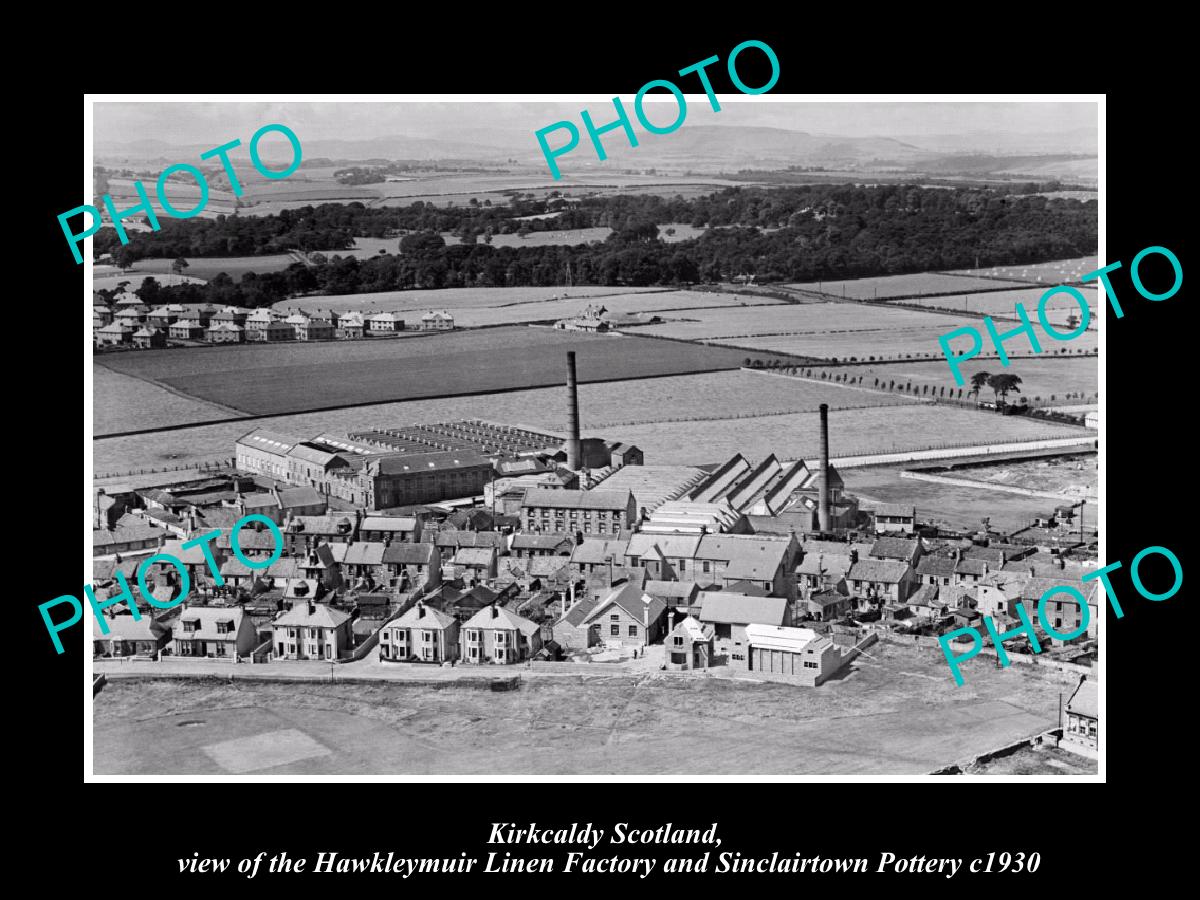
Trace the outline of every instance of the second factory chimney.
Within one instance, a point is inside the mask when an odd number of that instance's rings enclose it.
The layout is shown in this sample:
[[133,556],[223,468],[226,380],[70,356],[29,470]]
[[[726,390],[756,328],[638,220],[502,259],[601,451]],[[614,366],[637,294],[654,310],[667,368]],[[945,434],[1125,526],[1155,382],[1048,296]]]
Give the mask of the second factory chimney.
[[828,419],[828,404],[822,403],[819,408],[820,418],[820,440],[819,511],[819,528],[822,533],[830,532],[829,442]]
[[578,471],[582,466],[579,410],[575,351],[568,351],[567,358],[568,423],[567,458],[567,467],[573,471]]

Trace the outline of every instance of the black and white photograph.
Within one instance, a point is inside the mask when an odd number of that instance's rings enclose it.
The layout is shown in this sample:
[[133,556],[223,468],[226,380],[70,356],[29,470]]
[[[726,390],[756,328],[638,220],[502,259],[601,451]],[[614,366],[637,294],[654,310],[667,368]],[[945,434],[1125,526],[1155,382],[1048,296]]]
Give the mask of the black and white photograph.
[[[88,643],[90,778],[625,778],[990,776],[1101,781],[1103,558],[1101,323],[1110,304],[1103,240],[1102,96],[811,98],[765,90],[748,48],[745,81],[706,92],[694,75],[614,99],[348,95],[339,99],[96,98],[87,107],[92,194],[58,222],[91,298],[89,482],[92,522],[90,593],[69,629],[70,603],[42,611],[53,642]],[[1140,261],[1147,291],[1169,290],[1170,251]]]

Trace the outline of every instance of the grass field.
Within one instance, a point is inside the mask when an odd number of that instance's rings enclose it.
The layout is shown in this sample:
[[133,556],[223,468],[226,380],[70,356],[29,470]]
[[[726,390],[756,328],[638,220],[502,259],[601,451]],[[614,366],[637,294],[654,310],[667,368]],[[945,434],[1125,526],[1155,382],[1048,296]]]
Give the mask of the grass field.
[[1094,271],[1100,267],[1099,259],[1096,255],[1086,257],[1060,260],[1037,264],[987,267],[977,269],[955,270],[953,274],[986,276],[1017,281],[1045,283],[1063,283],[1077,281],[1082,275]]
[[[396,312],[404,314],[409,328],[419,327],[420,316],[430,309],[447,310],[454,316],[456,326],[469,327],[553,320],[581,315],[588,305],[602,305],[612,313],[654,312],[702,305],[710,307],[775,306],[778,300],[707,292],[652,290],[589,287],[584,288],[489,288],[383,292],[367,294],[323,296],[284,301],[275,305],[280,310],[319,310],[379,312]],[[665,318],[686,313],[663,312]],[[743,312],[741,308],[728,311],[734,316]]]
[[[680,309],[663,318],[671,320],[662,324],[637,327],[637,333],[654,334],[685,340],[717,340],[740,345],[743,337],[798,333],[819,340],[828,335],[837,340],[837,334],[846,334],[851,342],[854,334],[878,331],[900,334],[929,334],[935,336],[948,328],[948,317],[943,314],[888,307],[865,307],[855,304],[828,302],[735,309]],[[912,343],[920,339],[914,336]]]
[[153,351],[112,355],[103,362],[116,371],[156,381],[186,394],[254,414],[278,414],[322,407],[541,386],[562,381],[566,350],[577,351],[580,381],[593,381],[619,374],[637,378],[740,366],[743,356],[736,350],[620,336],[592,336],[550,329],[511,327],[384,341],[333,342],[307,345],[249,345]]
[[[941,316],[939,326],[924,328],[893,328],[772,337],[722,339],[721,343],[763,352],[775,352],[801,356],[846,360],[856,357],[860,360],[872,356],[894,360],[908,354],[924,354],[945,361],[937,338],[957,327],[969,326],[983,329],[981,320],[956,321],[948,316]],[[1095,350],[1098,345],[1098,332],[1090,330],[1067,344],[1053,342],[1040,333],[1039,338],[1044,354],[1066,348],[1072,352]],[[1006,343],[1006,351],[1010,354],[1028,354],[1034,351],[1027,338],[1023,336]],[[997,358],[984,337],[986,349],[979,357]],[[969,345],[969,337],[959,337],[954,346]],[[950,379],[950,371],[945,367],[946,378]],[[872,318],[864,318],[864,323],[872,322]]]
[[[1022,380],[1020,396],[1037,397],[1047,400],[1052,394],[1061,400],[1066,393],[1096,394],[1098,390],[1099,358],[1094,357],[1026,359],[1012,360],[1007,368],[1001,367],[997,361],[973,361],[962,364],[963,379],[968,382],[977,371],[986,371],[992,374],[1009,373],[1019,376]],[[825,371],[855,377],[862,374],[864,386],[872,386],[876,377],[885,382],[893,381],[949,388],[954,383],[949,364],[943,358],[937,361],[910,362],[873,366],[840,366]],[[984,400],[994,400],[991,389],[985,387],[979,397]]]
[[[673,461],[687,463],[689,446],[694,462],[714,461],[704,443],[713,419],[815,410],[822,401],[836,410],[858,406],[911,404],[911,399],[843,386],[736,371],[721,372],[599,384],[581,384],[579,390],[583,432],[621,440],[628,426],[620,423],[659,424],[661,435],[655,439],[652,463],[662,462],[662,454],[669,452]],[[401,402],[323,412],[274,417],[264,422],[209,425],[178,431],[97,441],[93,446],[96,471],[109,472],[209,460],[229,455],[235,440],[255,425],[305,436],[324,430],[355,430],[365,427],[476,418],[564,433],[565,423],[565,388],[556,386],[519,392]],[[128,409],[131,401],[144,399],[144,393],[110,393],[96,399],[109,407],[110,432],[145,427],[146,413]],[[190,415],[180,415],[176,422],[166,421],[170,409],[159,409],[154,424],[173,424],[191,421]],[[757,420],[737,420],[751,435]],[[694,419],[709,417],[703,422],[663,422],[670,419]],[[139,385],[138,379],[125,379],[116,386]]]
[[[1039,301],[1048,288],[1026,289],[906,300],[907,304],[958,311],[963,310],[1016,320],[1015,304],[1019,302],[1024,306],[1031,320],[1038,322],[1037,310]],[[1067,328],[1067,318],[1069,314],[1081,315],[1079,305],[1070,295],[1061,293],[1053,296],[1046,304],[1046,312],[1049,322],[1064,332]],[[1092,288],[1077,288],[1084,297],[1091,312],[1089,329],[1098,328],[1097,305],[1097,291]]]
[[[991,490],[982,485],[977,487],[926,481],[901,477],[901,473],[910,466],[851,468],[842,473],[848,490],[867,502],[915,505],[920,521],[956,530],[979,529],[982,517],[988,517],[992,528],[1003,531],[1012,531],[1032,524],[1034,515],[1053,506],[1055,502],[1048,498],[1038,498]],[[972,477],[973,470],[966,469],[949,473],[953,477]],[[1094,491],[1096,482],[1094,470],[1089,480]],[[1087,513],[1088,523],[1094,522],[1094,510]]]
[[966,684],[956,688],[940,651],[884,642],[876,645],[842,677],[815,689],[712,678],[620,677],[526,679],[517,692],[499,693],[469,689],[387,685],[270,684],[113,680],[94,700],[94,767],[97,774],[531,774],[921,774],[1054,726],[1065,679],[1035,667],[965,666]]
[[141,379],[118,373],[93,362],[93,434],[98,435],[121,431],[151,428],[187,422],[200,422],[237,415],[236,411],[194,398],[180,395]]
[[871,277],[853,280],[817,282],[783,285],[787,289],[817,292],[849,299],[871,300],[949,292],[986,290],[1005,287],[1004,283],[997,280],[936,273]]
[[[236,281],[249,271],[259,274],[284,270],[297,260],[289,254],[238,257],[198,257],[188,258],[188,268],[184,270],[187,277],[204,281],[209,281],[222,271]],[[169,273],[174,259],[156,258],[146,258],[133,263],[128,274],[117,276],[105,276],[104,283],[97,279],[93,278],[93,289],[115,286],[107,283],[110,279],[130,281],[131,287],[138,288],[146,276]]]

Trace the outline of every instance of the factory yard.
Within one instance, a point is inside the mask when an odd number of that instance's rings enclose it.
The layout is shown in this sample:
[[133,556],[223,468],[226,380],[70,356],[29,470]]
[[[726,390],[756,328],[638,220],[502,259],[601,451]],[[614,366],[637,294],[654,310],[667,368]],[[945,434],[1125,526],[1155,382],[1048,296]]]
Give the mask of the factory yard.
[[[1071,677],[1023,666],[1000,670],[984,664],[966,667],[966,684],[956,688],[939,650],[886,641],[870,648],[843,676],[815,689],[706,676],[523,676],[519,691],[498,693],[470,688],[387,684],[274,683],[112,680],[94,700],[94,762],[96,774],[566,774],[791,775],[818,774],[921,774],[1056,726],[1059,691],[1070,691]],[[504,668],[484,667],[481,675],[502,675]]]

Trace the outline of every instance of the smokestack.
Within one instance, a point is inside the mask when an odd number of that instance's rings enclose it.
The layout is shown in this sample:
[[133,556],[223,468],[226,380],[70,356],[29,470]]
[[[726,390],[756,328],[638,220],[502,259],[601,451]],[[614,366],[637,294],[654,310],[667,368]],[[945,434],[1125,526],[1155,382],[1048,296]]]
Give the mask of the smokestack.
[[567,460],[567,467],[573,471],[577,471],[581,466],[581,446],[579,412],[577,384],[576,361],[575,351],[568,351],[567,356],[568,423]]
[[830,528],[829,456],[828,404],[822,403],[819,408],[821,441],[820,460],[819,528],[821,532],[826,533]]

